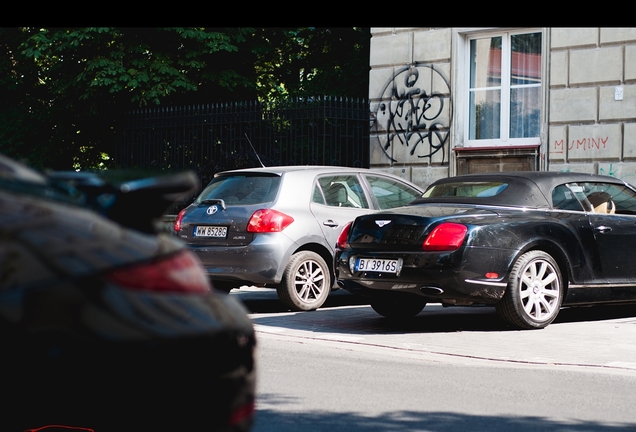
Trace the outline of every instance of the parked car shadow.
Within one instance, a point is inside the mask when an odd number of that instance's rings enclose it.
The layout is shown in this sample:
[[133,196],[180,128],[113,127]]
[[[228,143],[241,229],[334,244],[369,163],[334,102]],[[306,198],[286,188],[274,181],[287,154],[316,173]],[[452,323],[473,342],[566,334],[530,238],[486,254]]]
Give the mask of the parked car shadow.
[[596,321],[625,318],[633,317],[636,323],[636,304],[631,304],[611,305],[598,305],[586,307],[575,307],[565,308],[561,310],[554,323]]
[[[287,413],[266,409],[258,410],[253,432],[294,432],[301,430],[340,432],[440,431],[454,431],[469,430],[475,432],[507,431],[512,430],[519,432],[562,432],[575,430],[582,432],[614,432],[634,430],[636,424],[606,424],[595,422],[588,422],[574,425],[570,422],[560,421],[542,417],[530,416],[493,416],[443,412],[408,411],[379,414],[371,417],[359,415],[355,413],[330,413],[326,416],[323,412]],[[261,395],[266,400],[276,397],[272,395]]]
[[[493,307],[483,306],[455,307],[443,307],[439,304],[428,304],[421,313],[415,317],[401,321],[389,320],[376,313],[370,306],[366,299],[343,291],[334,291],[327,301],[318,311],[304,312],[291,312],[278,300],[275,290],[267,289],[252,289],[247,291],[235,290],[229,294],[237,296],[251,314],[251,318],[254,323],[303,330],[316,330],[327,332],[360,334],[421,333],[470,331],[518,331],[500,319]],[[563,308],[552,326],[563,323],[600,321],[632,317],[636,320],[636,305],[597,305],[589,307]]]
[[[246,307],[251,314],[267,313],[288,312],[291,310],[281,302],[278,297],[275,289],[267,288],[242,288],[231,290],[230,295],[235,295]],[[329,296],[320,309],[327,309],[344,306],[363,305],[369,305],[368,300],[342,290],[335,290]]]

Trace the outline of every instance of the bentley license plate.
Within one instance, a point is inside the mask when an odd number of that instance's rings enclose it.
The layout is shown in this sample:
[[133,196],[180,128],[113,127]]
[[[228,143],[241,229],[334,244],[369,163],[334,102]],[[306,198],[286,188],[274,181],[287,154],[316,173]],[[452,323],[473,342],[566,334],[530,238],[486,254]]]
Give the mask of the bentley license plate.
[[397,273],[401,270],[402,264],[402,259],[393,260],[387,259],[380,259],[358,258],[357,263],[356,261],[355,271],[369,271],[376,272],[393,273]]
[[223,226],[196,226],[195,231],[195,237],[203,237],[224,238],[227,236],[227,227]]

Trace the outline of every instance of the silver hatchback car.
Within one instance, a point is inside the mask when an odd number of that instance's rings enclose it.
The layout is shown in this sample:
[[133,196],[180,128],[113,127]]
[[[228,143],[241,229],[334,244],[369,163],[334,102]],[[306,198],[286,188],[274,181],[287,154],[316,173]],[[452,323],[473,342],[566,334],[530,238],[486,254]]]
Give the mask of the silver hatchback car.
[[215,288],[226,292],[244,285],[276,288],[280,300],[291,310],[304,311],[317,309],[324,303],[331,290],[336,288],[334,279],[333,258],[336,241],[343,227],[359,215],[406,205],[423,194],[422,188],[396,176],[369,169],[326,166],[282,166],[280,167],[243,169],[218,173],[191,205],[181,211],[174,222],[175,233],[197,254],[212,280]]

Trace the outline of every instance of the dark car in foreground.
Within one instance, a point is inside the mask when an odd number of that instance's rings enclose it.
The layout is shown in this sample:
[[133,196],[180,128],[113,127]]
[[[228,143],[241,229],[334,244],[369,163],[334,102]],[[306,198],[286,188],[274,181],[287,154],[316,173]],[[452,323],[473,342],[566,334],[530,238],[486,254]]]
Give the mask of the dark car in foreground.
[[632,262],[636,252],[636,190],[625,182],[613,177],[587,174],[558,172],[519,172],[466,175],[439,180],[430,186],[422,197],[408,206],[359,217],[344,229],[338,241],[335,262],[339,285],[348,291],[369,297],[374,310],[385,317],[402,318],[418,315],[427,303],[441,303],[445,305],[467,305],[480,304],[494,306],[501,318],[514,327],[524,329],[542,328],[553,322],[562,306],[572,306],[636,301],[636,275]]
[[189,173],[108,185],[94,176],[60,175],[47,176],[0,155],[0,337],[2,352],[4,398],[0,430],[18,431],[56,425],[104,431],[178,430],[250,431],[254,413],[256,369],[254,364],[255,334],[245,308],[231,297],[214,292],[197,257],[170,233],[155,231],[163,211],[183,194],[196,191],[196,178]]
[[357,216],[375,211],[405,205],[422,195],[423,190],[399,177],[368,169],[327,166],[281,166],[277,167],[235,170],[218,173],[191,205],[181,211],[175,221],[174,228],[176,233],[199,257],[217,289],[228,292],[244,285],[276,288],[281,301],[290,309],[296,311],[314,310],[321,306],[334,286],[333,255],[336,241],[343,227]]

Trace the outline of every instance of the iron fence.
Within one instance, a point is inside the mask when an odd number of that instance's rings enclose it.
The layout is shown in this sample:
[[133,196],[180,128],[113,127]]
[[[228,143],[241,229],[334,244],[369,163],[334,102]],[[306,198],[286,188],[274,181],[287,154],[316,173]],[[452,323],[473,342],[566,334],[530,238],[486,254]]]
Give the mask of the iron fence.
[[329,97],[298,99],[273,103],[246,102],[142,109],[126,113],[120,132],[120,140],[115,157],[116,166],[125,169],[193,170],[199,174],[202,185],[206,185],[215,173],[227,169],[254,167],[262,164],[267,166],[290,165],[337,165],[359,167],[369,167],[369,105],[367,100]]

